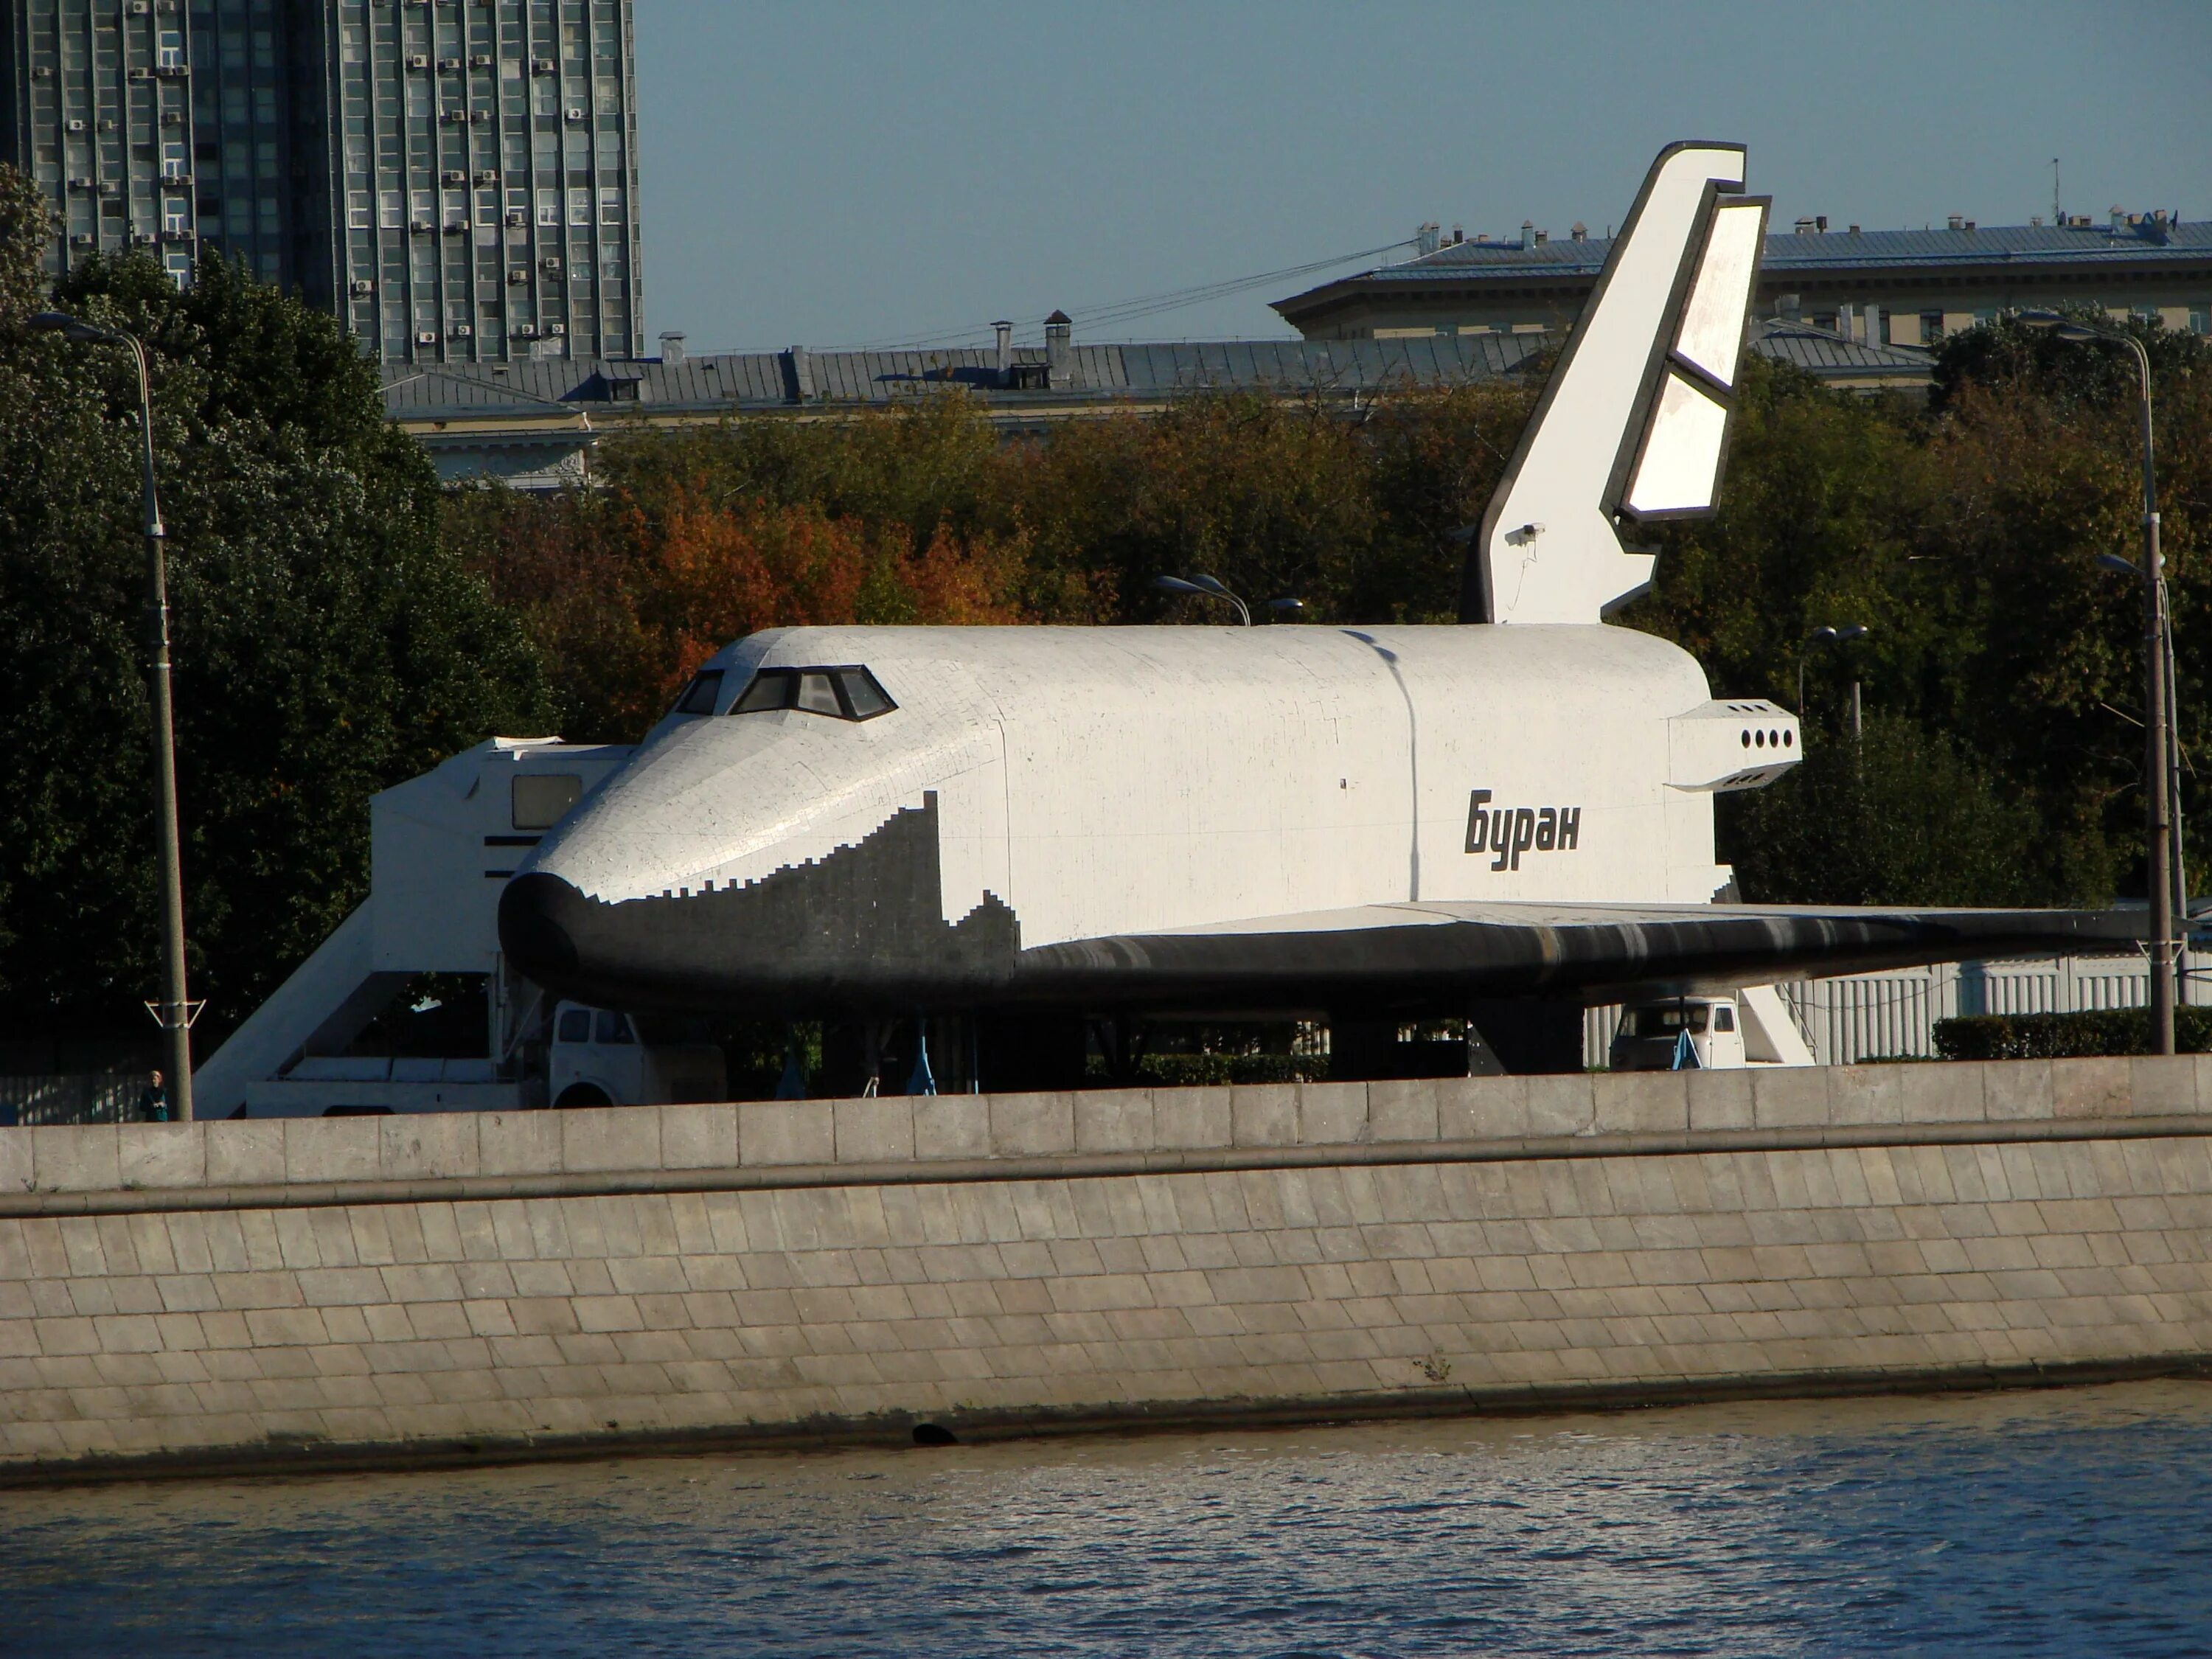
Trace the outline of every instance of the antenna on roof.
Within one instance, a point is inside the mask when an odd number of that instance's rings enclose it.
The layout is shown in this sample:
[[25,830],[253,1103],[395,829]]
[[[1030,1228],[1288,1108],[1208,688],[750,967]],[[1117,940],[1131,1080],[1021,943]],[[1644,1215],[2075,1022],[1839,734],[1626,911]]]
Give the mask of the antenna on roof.
[[2054,226],[2063,226],[2064,220],[2061,205],[2060,181],[2061,178],[2060,158],[2054,156],[2051,161],[2053,171],[2052,222]]

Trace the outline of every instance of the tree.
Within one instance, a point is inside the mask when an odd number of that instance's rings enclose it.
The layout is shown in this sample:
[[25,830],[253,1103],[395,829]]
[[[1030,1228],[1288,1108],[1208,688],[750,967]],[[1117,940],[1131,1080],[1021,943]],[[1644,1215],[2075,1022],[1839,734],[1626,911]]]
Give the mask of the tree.
[[[157,464],[169,541],[187,921],[194,991],[210,1001],[200,1048],[252,1007],[341,918],[367,886],[367,797],[489,734],[544,731],[550,713],[534,655],[521,631],[437,540],[437,480],[421,449],[383,422],[377,376],[333,320],[228,267],[210,263],[183,293],[149,259],[89,260],[60,286],[56,303],[146,340],[154,361]],[[0,330],[0,440],[14,461],[0,484],[0,615],[15,647],[0,663],[0,701],[10,710],[9,742],[0,753],[0,1023],[16,1034],[137,1032],[158,961],[143,652],[143,586],[133,380],[124,353]]]
[[1901,716],[1881,712],[1868,720],[1861,743],[1842,733],[1808,733],[1803,761],[1776,786],[1723,796],[1717,816],[1720,857],[1734,865],[1742,895],[1752,902],[1893,905],[2009,905],[2036,902],[2044,894],[2038,871],[2020,858],[2039,833],[2037,814],[1952,739]]

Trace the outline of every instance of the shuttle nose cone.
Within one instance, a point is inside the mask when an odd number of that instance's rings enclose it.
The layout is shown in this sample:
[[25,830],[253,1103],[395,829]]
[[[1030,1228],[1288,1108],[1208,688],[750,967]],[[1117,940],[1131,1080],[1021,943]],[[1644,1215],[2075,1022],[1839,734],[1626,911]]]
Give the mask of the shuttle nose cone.
[[590,903],[574,886],[558,877],[541,872],[526,872],[511,880],[501,893],[498,910],[498,929],[502,950],[515,969],[540,984],[557,986],[574,981],[581,964],[577,940]]

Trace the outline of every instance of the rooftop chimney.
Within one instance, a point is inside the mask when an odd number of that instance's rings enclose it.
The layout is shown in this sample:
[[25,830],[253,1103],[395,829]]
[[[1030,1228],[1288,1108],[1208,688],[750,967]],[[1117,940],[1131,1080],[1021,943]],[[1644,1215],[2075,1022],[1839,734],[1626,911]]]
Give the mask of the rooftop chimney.
[[1072,319],[1062,311],[1057,309],[1046,319],[1044,329],[1048,386],[1054,389],[1066,388],[1072,384],[1073,361],[1072,337]]
[[1532,221],[1524,220],[1521,231],[1520,246],[1525,250],[1532,248],[1536,245],[1539,239]]
[[1583,222],[1577,221],[1571,228],[1571,240],[1578,243],[1588,240],[1588,233],[1587,227]]
[[1010,382],[1012,358],[1012,338],[1013,325],[1011,320],[1001,319],[994,324],[996,343],[996,384],[1003,388]]
[[1828,222],[1826,215],[1816,216],[1815,222],[1817,231],[1821,234],[1825,234],[1828,228]]
[[1809,217],[1799,217],[1794,222],[1794,234],[1801,235],[1808,235],[1813,234],[1814,227],[1814,221]]
[[2109,226],[2111,229],[2116,231],[2122,228],[2125,216],[2124,209],[2116,204],[2110,209]]
[[1952,231],[1959,231],[1964,228],[1963,215],[1954,213],[1948,216],[1946,227]]
[[813,398],[815,392],[811,360],[807,347],[795,345],[787,349],[781,356],[781,368],[786,402],[805,404]]
[[1425,257],[1437,252],[1441,241],[1440,228],[1435,222],[1423,223],[1418,227],[1413,239],[1417,257]]
[[661,333],[659,338],[661,359],[665,364],[673,365],[682,363],[685,358],[685,334],[682,332],[670,331]]

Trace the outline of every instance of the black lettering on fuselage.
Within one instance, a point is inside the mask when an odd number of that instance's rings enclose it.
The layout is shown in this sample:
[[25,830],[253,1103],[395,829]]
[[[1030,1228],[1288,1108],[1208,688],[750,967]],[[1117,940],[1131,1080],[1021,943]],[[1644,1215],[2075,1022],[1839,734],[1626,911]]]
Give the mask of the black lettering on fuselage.
[[1581,807],[1488,807],[1494,793],[1487,789],[1473,789],[1464,848],[1469,855],[1487,852],[1493,854],[1489,868],[1498,871],[1518,870],[1525,853],[1573,852],[1577,849]]

